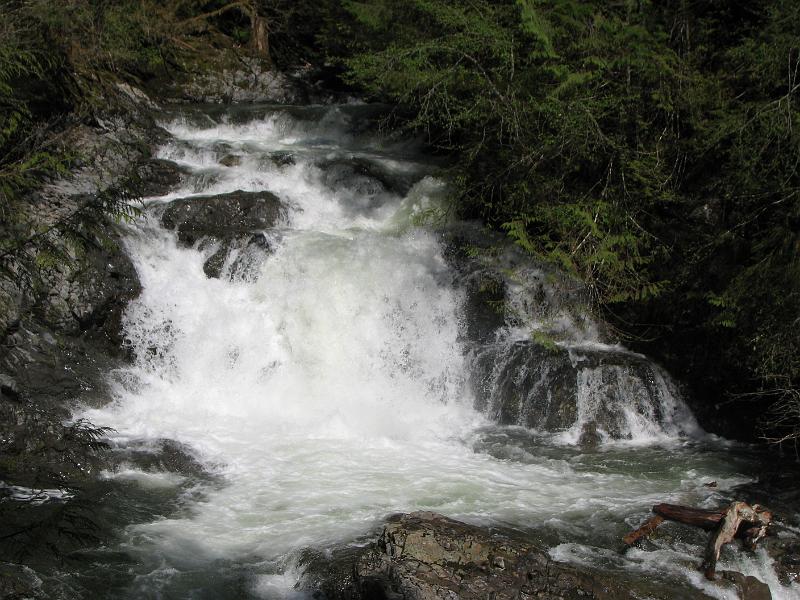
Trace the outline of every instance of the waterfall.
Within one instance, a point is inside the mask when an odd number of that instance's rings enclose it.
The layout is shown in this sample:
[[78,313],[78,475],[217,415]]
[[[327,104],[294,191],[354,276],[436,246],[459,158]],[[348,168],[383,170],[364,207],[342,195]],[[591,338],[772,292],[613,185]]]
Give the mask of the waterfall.
[[[412,143],[387,140],[373,133],[374,108],[360,105],[282,109],[257,106],[225,114],[189,110],[164,121],[172,138],[160,148],[158,157],[175,162],[186,172],[182,184],[162,197],[148,199],[146,214],[129,230],[125,244],[140,276],[144,292],[128,308],[124,325],[134,364],[109,375],[115,399],[106,406],[87,408],[81,416],[115,428],[112,441],[121,461],[105,477],[122,485],[160,490],[174,507],[150,518],[131,519],[120,547],[136,561],[117,597],[224,597],[235,592],[256,597],[285,597],[295,582],[293,567],[302,549],[350,542],[370,532],[390,512],[427,509],[470,521],[533,531],[535,522],[567,541],[614,546],[618,524],[669,498],[706,498],[702,481],[712,478],[724,486],[747,480],[724,453],[699,455],[682,437],[691,416],[680,411],[667,376],[654,366],[633,383],[624,365],[589,364],[587,349],[566,349],[566,338],[557,340],[567,363],[539,360],[519,336],[525,325],[506,319],[485,343],[467,339],[469,292],[449,260],[440,234],[418,223],[441,206],[447,190]],[[185,244],[162,221],[172,201],[189,198],[209,206],[215,196],[240,192],[248,203],[261,201],[249,192],[272,192],[283,206],[273,225],[232,239],[210,236]],[[551,447],[522,431],[493,424],[499,406],[475,384],[481,372],[487,386],[529,396],[504,423],[529,425],[564,433],[597,416],[597,405],[621,420],[619,437],[655,439],[661,444],[618,461],[617,448],[595,457],[572,447]],[[572,413],[553,418],[554,372],[560,368],[571,381]],[[188,466],[169,473],[140,457],[167,447]],[[615,390],[613,401],[602,400],[602,386]],[[208,261],[216,256],[215,276],[209,276]],[[590,465],[607,460],[607,467],[597,470]]]

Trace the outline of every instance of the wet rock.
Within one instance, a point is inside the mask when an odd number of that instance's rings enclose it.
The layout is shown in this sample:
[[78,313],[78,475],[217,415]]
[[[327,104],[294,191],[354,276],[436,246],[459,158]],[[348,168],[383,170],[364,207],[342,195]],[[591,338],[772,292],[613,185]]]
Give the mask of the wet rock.
[[722,571],[718,573],[723,580],[731,582],[740,600],[772,600],[772,595],[768,585],[752,576],[746,576],[741,573],[734,571]]
[[128,445],[115,448],[111,457],[112,463],[116,468],[123,464],[131,463],[141,470],[154,473],[169,472],[192,476],[205,479],[208,475],[207,469],[197,460],[189,447],[181,442],[169,439],[161,439],[144,443],[133,442]]
[[576,351],[535,340],[488,344],[474,350],[472,375],[477,407],[502,424],[525,426],[542,431],[561,431],[571,428],[578,420],[578,407],[583,396],[592,412],[586,416],[595,422],[595,433],[599,430],[616,440],[631,436],[626,413],[632,409],[653,423],[672,422],[674,415],[662,415],[664,395],[670,392],[667,381],[657,367],[641,356],[626,352],[586,348]]
[[324,160],[316,164],[326,172],[325,180],[327,185],[334,189],[346,188],[351,189],[357,188],[368,194],[377,194],[387,191],[402,195],[406,194],[419,177],[417,174],[399,173],[392,172],[379,164],[364,158],[353,156]]
[[682,401],[678,389],[666,373],[645,357],[615,345],[606,325],[592,317],[587,305],[587,292],[580,283],[508,245],[506,241],[469,223],[451,225],[443,235],[446,251],[445,256],[455,272],[455,285],[465,292],[465,301],[462,306],[470,365],[470,377],[475,396],[475,407],[497,422],[549,432],[574,431],[577,438],[584,423],[594,421],[603,439],[631,439],[644,426],[648,431],[673,435],[694,431],[694,420]]
[[221,241],[229,241],[244,233],[255,232],[274,227],[285,214],[285,207],[275,195],[269,192],[251,192],[237,191],[231,193],[182,199],[171,202],[163,212],[161,221],[165,227],[177,230],[179,242],[191,246],[203,238],[210,238]]
[[269,155],[269,157],[272,163],[280,167],[293,165],[297,162],[293,154],[289,152],[274,152]]
[[226,244],[215,252],[204,262],[203,267],[204,274],[209,278],[219,278],[220,275],[229,252],[229,246]]
[[127,303],[139,294],[141,287],[135,268],[119,244],[93,245],[80,260],[63,267],[49,278],[49,294],[42,307],[44,322],[63,334],[75,336],[87,332],[101,334],[115,347],[120,347],[122,343],[121,320]]
[[455,273],[457,286],[466,291],[465,320],[469,342],[477,345],[494,342],[504,325],[518,326],[526,322],[537,322],[542,340],[561,341],[578,332],[589,339],[610,339],[602,325],[593,321],[588,308],[588,296],[584,287],[578,282],[510,244],[507,238],[496,232],[489,231],[474,223],[451,223],[443,234],[446,258]]
[[241,157],[236,155],[229,154],[220,159],[219,164],[226,167],[233,167],[241,165]]
[[736,487],[734,491],[737,498],[741,498],[751,504],[759,504],[770,507],[777,519],[796,528],[800,527],[800,466],[793,456],[782,457],[773,454],[764,457],[763,462],[764,466],[757,481],[750,482]]
[[15,400],[19,399],[20,393],[19,387],[16,381],[11,377],[4,374],[0,374],[0,396],[4,397],[10,400]]
[[261,264],[265,255],[272,253],[272,247],[266,236],[262,233],[250,234],[223,241],[209,258],[205,260],[203,267],[204,272],[208,278],[219,278],[222,274],[225,265],[229,263],[228,273],[233,277],[243,277],[248,275],[252,267]]
[[[673,590],[659,592],[646,582],[599,573],[553,561],[546,552],[528,543],[456,521],[434,513],[419,512],[390,517],[376,542],[361,548],[352,548],[301,560],[306,571],[298,586],[307,590],[315,590],[329,600],[386,599],[418,600],[508,598],[597,599],[670,598]],[[684,597],[705,597],[690,591]]]
[[184,180],[188,174],[187,170],[172,161],[161,159],[153,159],[143,164],[139,169],[140,187],[139,193],[144,197],[155,197],[165,195],[177,188]]
[[672,429],[685,427],[687,432],[691,431],[693,420],[682,404],[671,400],[679,394],[666,374],[645,358],[629,352],[589,347],[573,349],[556,345],[545,340],[534,339],[509,342],[502,340],[481,345],[473,350],[471,376],[476,395],[476,407],[503,425],[517,425],[541,431],[557,432],[570,429],[578,423],[579,413],[594,423],[593,438],[598,441],[599,431],[613,439],[626,439],[634,435],[631,414],[636,413],[644,421],[676,434]]
[[597,430],[597,424],[595,421],[591,421],[584,424],[581,431],[578,443],[582,450],[587,451],[591,451],[596,449],[602,440],[602,439]]
[[4,600],[25,600],[43,598],[45,597],[41,590],[41,582],[35,575],[32,570],[21,565],[8,563],[0,563],[0,597]]
[[780,580],[783,585],[800,584],[800,537],[793,533],[783,532],[774,537],[768,537],[762,541],[760,545],[765,548],[767,552],[773,561],[773,566]]

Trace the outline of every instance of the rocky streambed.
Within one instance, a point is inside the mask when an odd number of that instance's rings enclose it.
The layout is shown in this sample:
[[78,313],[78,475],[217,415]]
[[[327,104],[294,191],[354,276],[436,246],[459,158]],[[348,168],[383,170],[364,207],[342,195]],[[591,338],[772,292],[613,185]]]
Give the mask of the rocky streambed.
[[[754,484],[764,458],[758,451],[709,436],[698,427],[675,382],[648,358],[627,351],[586,309],[582,286],[475,226],[445,219],[446,186],[435,177],[436,165],[413,144],[374,133],[381,108],[355,104],[292,106],[257,104],[236,107],[192,106],[157,111],[137,93],[143,144],[122,162],[138,172],[146,201],[137,223],[113,229],[118,248],[99,247],[88,262],[54,275],[50,295],[19,305],[6,327],[2,390],[9,426],[3,440],[5,532],[13,542],[4,553],[4,590],[11,597],[203,598],[323,595],[330,598],[544,597],[549,598],[795,597],[797,502],[790,494]],[[755,556],[725,551],[722,570],[740,573],[716,583],[704,582],[696,568],[705,538],[677,526],[625,558],[617,553],[619,539],[661,500],[713,507],[758,496],[784,515],[784,533]],[[76,423],[93,423],[111,448],[87,463],[64,451],[76,437],[89,444],[94,433],[75,431]],[[73,187],[42,198],[42,206],[79,201]],[[117,138],[135,131],[124,124],[101,135]],[[54,464],[65,471],[62,478],[49,474]]]

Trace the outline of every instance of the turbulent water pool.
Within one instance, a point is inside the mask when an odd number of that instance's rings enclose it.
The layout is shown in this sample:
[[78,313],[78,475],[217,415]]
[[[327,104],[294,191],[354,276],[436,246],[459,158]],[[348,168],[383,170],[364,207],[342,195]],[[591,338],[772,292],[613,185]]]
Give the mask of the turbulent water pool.
[[[677,592],[699,588],[712,597],[728,597],[713,584],[703,581],[697,569],[705,538],[677,529],[648,549],[616,554],[621,536],[644,519],[653,503],[666,501],[712,507],[728,500],[731,487],[753,479],[758,463],[745,449],[705,435],[691,423],[649,427],[647,415],[620,440],[607,440],[595,451],[580,451],[573,436],[496,423],[491,410],[475,408],[474,355],[464,326],[465,294],[448,261],[439,230],[419,223],[441,204],[445,186],[431,175],[430,161],[410,144],[387,140],[372,132],[372,107],[352,105],[284,109],[259,105],[234,112],[197,108],[166,118],[164,126],[173,136],[158,153],[186,168],[182,186],[163,197],[149,199],[146,214],[128,231],[126,245],[144,289],[128,309],[124,325],[135,359],[133,365],[108,375],[114,396],[109,405],[86,407],[80,416],[112,428],[116,467],[103,474],[104,509],[117,524],[119,543],[84,553],[83,568],[57,574],[61,593],[100,598],[273,598],[293,596],[302,549],[330,547],[365,540],[389,513],[426,509],[470,522],[520,531],[545,545],[556,559],[640,574]],[[271,190],[288,208],[280,223],[266,232],[258,252],[238,247],[227,254],[219,278],[207,277],[203,263],[218,249],[212,244],[184,247],[160,223],[159,214],[172,199],[238,191]],[[771,585],[774,598],[796,597],[797,591],[779,585],[765,555],[729,552],[721,566],[757,576]],[[502,335],[519,335],[519,322]]]

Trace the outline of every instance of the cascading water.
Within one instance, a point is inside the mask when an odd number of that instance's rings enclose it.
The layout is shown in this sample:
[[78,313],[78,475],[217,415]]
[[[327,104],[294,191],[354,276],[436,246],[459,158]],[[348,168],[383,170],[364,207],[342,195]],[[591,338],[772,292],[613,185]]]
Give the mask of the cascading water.
[[[435,232],[413,225],[445,192],[410,146],[388,144],[362,128],[371,108],[356,106],[305,109],[254,108],[229,116],[189,113],[166,124],[174,139],[161,148],[160,157],[176,161],[188,171],[182,188],[152,202],[147,216],[131,230],[126,244],[143,284],[143,293],[128,309],[125,326],[136,362],[111,376],[115,401],[82,414],[99,425],[114,426],[119,467],[105,476],[128,490],[119,501],[130,514],[119,547],[98,550],[84,574],[74,574],[65,586],[115,598],[283,597],[292,593],[295,558],[302,549],[350,542],[368,533],[390,512],[426,509],[474,522],[496,524],[525,531],[573,561],[596,556],[601,567],[623,531],[643,517],[655,501],[715,502],[723,497],[701,484],[714,478],[722,490],[747,479],[748,460],[731,461],[724,448],[675,438],[634,453],[622,445],[589,455],[574,447],[548,443],[520,428],[496,426],[475,408],[464,328],[464,296]],[[263,234],[267,242],[244,269],[234,266],[244,249],[235,247],[224,257],[220,278],[208,278],[203,264],[219,245],[199,243],[186,249],[158,221],[166,201],[238,191],[273,191],[287,208],[283,220]],[[670,585],[697,585],[725,598],[696,574],[695,556],[661,550],[659,575]],[[182,466],[170,470],[141,456],[175,447]],[[645,569],[641,553],[608,568]],[[738,569],[757,572],[761,563],[749,558]],[[158,510],[138,498],[161,498]],[[787,590],[773,581],[775,594]]]

